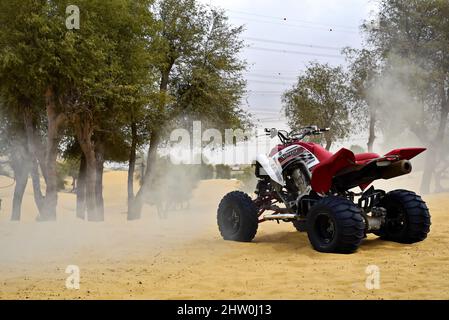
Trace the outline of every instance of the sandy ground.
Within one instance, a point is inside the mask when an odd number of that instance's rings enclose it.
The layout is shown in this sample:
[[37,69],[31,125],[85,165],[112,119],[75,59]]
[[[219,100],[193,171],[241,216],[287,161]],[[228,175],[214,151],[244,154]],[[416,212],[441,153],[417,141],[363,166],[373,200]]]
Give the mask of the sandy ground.
[[[33,203],[31,190],[27,189],[22,223],[8,222],[11,203],[11,189],[0,189],[3,207],[0,213],[0,299],[281,299],[449,299],[449,194],[442,194],[425,197],[431,211],[433,225],[428,239],[420,244],[404,245],[382,241],[370,235],[354,255],[322,254],[314,251],[309,244],[306,234],[296,232],[291,224],[262,223],[254,243],[234,243],[221,240],[216,227],[216,207],[222,196],[236,187],[236,181],[203,181],[196,191],[190,209],[170,213],[168,220],[160,220],[152,207],[146,205],[143,220],[132,222],[126,222],[126,174],[122,172],[110,172],[105,175],[105,196],[107,221],[103,223],[90,223],[74,219],[75,196],[67,193],[60,193],[59,221],[54,223],[34,223],[36,211]],[[365,286],[368,265],[377,265],[380,271],[380,290],[368,290]],[[80,290],[66,289],[67,265],[77,265],[80,270]],[[407,177],[398,179],[388,189],[401,186],[416,189],[417,178]],[[0,187],[10,183],[6,178],[0,178]]]

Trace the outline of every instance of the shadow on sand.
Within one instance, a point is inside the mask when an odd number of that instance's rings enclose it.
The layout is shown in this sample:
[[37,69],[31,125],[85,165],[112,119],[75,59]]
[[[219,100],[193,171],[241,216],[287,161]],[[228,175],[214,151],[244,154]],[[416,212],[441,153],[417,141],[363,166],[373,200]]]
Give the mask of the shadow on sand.
[[[297,232],[293,231],[289,232],[286,231],[256,236],[254,242],[260,244],[270,244],[275,248],[277,245],[281,249],[299,250],[306,249],[305,253],[309,250],[313,250],[310,243],[306,232]],[[374,238],[368,238],[363,240],[360,246],[360,250],[374,250],[378,249],[387,250],[397,250],[398,247],[407,249],[408,245],[396,243],[384,240],[378,237]]]

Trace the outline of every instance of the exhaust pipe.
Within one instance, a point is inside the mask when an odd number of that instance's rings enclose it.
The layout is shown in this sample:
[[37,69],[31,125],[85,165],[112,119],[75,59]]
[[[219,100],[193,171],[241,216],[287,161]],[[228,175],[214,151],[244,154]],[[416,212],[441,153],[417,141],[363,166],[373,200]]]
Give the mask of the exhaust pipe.
[[386,180],[389,179],[400,176],[408,174],[412,171],[412,165],[410,161],[406,160],[403,160],[395,162],[394,163],[386,167],[382,168],[380,168],[381,172],[381,178]]
[[412,166],[410,161],[406,160],[401,160],[392,163],[388,161],[373,162],[361,168],[338,175],[333,178],[333,181],[337,189],[341,191],[345,191],[364,184],[369,184],[378,179],[383,179],[387,180],[396,177],[408,174],[412,171]]

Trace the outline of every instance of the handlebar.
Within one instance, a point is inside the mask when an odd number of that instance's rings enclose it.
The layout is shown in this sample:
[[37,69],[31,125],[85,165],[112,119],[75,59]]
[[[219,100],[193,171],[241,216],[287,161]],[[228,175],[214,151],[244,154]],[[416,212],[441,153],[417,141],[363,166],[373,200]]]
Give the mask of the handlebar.
[[320,128],[322,129],[318,129],[317,131],[319,134],[327,132],[331,131],[330,130],[330,128]]
[[315,135],[319,135],[324,133],[330,131],[330,128],[318,128],[318,126],[310,126],[302,128],[297,132],[289,132],[281,130],[278,130],[274,128],[270,129],[266,128],[265,133],[273,138],[276,136],[278,136],[282,143],[285,144],[293,140],[301,140],[308,136]]

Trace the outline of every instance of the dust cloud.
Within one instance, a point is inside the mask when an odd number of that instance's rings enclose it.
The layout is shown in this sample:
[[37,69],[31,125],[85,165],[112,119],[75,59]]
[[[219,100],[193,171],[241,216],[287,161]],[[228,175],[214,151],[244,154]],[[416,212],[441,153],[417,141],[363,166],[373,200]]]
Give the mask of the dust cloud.
[[[449,150],[448,141],[436,141],[440,117],[440,109],[441,104],[438,100],[435,82],[432,80],[434,76],[427,66],[430,62],[414,57],[413,61],[391,54],[387,59],[383,72],[368,92],[368,99],[376,109],[378,136],[381,142],[377,143],[380,149],[378,153],[385,153],[393,149],[411,147],[424,147],[429,150],[413,159],[412,158],[413,170],[412,176],[421,177],[426,166],[434,167],[434,177],[439,179],[437,184],[433,179],[430,189],[436,191],[449,187],[448,181],[444,176],[444,172],[449,166]],[[408,186],[415,191],[420,191],[420,186]],[[429,164],[429,160],[436,160],[434,165]]]
[[420,125],[427,124],[434,119],[428,119],[430,114],[426,114],[426,105],[424,101],[420,101],[413,93],[412,89],[419,86],[422,81],[428,76],[425,70],[421,67],[411,62],[392,56],[389,60],[391,65],[377,80],[368,92],[368,98],[374,105],[377,111],[377,125],[380,129],[383,137],[382,148],[385,153],[393,148],[424,145],[425,137],[419,135],[416,129]]
[[[0,271],[5,272],[23,268],[30,270],[39,269],[53,265],[63,268],[67,265],[79,265],[81,261],[101,259],[107,266],[135,255],[156,256],[162,252],[182,246],[198,237],[213,226],[216,215],[216,208],[220,199],[227,191],[218,188],[208,191],[208,186],[213,185],[215,180],[199,181],[199,168],[173,167],[163,160],[157,166],[154,189],[148,196],[142,212],[142,220],[127,221],[126,194],[127,173],[123,171],[107,171],[104,176],[105,222],[95,223],[78,220],[75,216],[76,204],[76,195],[66,192],[60,192],[58,206],[58,222],[36,222],[37,210],[35,206],[29,182],[24,198],[21,222],[9,222],[13,189],[0,191],[0,197],[4,199],[0,215]],[[0,177],[0,186],[10,180]],[[167,166],[172,167],[164,171]]]

